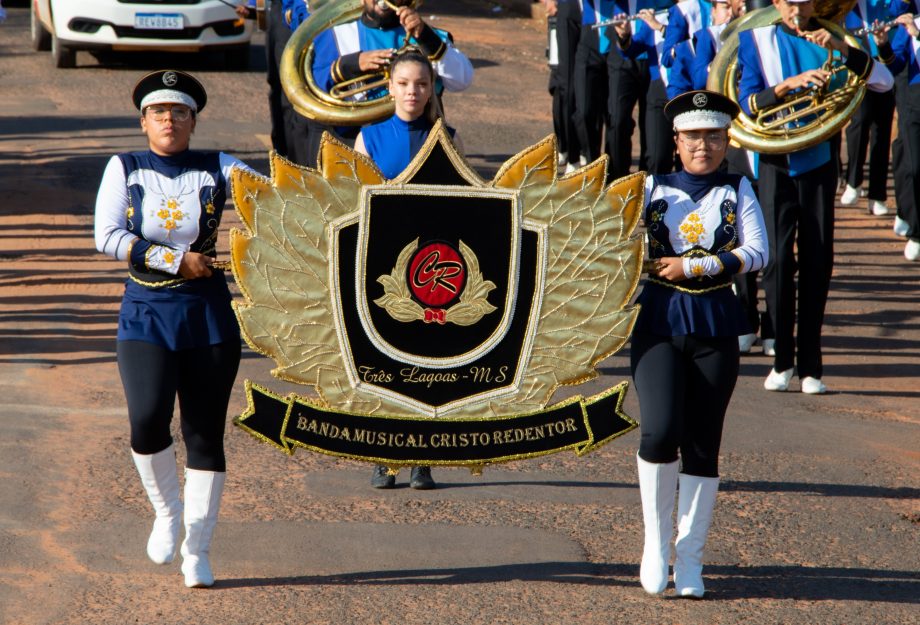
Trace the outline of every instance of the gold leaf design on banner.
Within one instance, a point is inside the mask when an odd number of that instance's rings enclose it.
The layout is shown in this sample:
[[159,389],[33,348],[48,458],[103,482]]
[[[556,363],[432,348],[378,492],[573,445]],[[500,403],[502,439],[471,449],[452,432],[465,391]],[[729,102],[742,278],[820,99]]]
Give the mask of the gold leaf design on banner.
[[545,224],[548,230],[546,275],[541,314],[528,369],[527,381],[519,394],[491,405],[495,415],[538,409],[546,405],[557,386],[578,384],[597,377],[595,365],[620,349],[628,339],[638,313],[638,306],[627,306],[640,280],[643,251],[642,238],[633,235],[643,204],[645,174],[639,173],[619,179],[605,189],[606,156],[560,179],[556,174],[556,149],[554,137],[550,137],[511,158],[496,175],[493,186],[521,190],[525,220]]

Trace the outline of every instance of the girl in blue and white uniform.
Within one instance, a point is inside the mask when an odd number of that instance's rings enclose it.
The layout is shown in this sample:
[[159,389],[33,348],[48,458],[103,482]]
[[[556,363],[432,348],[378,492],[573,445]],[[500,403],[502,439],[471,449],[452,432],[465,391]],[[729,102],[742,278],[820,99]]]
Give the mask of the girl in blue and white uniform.
[[649,251],[648,278],[638,299],[642,307],[632,335],[631,365],[640,404],[641,436],[637,460],[646,539],[640,573],[643,589],[652,594],[662,593],[668,585],[674,499],[678,490],[678,526],[673,580],[679,596],[702,597],[702,557],[718,487],[718,457],[724,418],[739,371],[739,335],[748,332],[745,315],[731,288],[733,275],[761,269],[767,261],[768,248],[760,206],[747,178],[720,171],[728,146],[727,129],[740,107],[719,93],[692,90],[668,102],[664,113],[672,121],[683,170],[672,174],[647,176],[644,213]]
[[190,151],[189,144],[198,114],[208,101],[204,88],[194,77],[179,71],[162,70],[143,77],[133,91],[133,101],[141,113],[140,123],[148,141],[148,150],[112,156],[104,172],[95,207],[95,242],[99,251],[127,263],[129,273],[118,321],[117,358],[128,406],[132,456],[156,515],[146,550],[152,561],[163,564],[173,561],[183,518],[175,451],[169,428],[177,396],[186,451],[183,559],[182,569],[187,587],[210,587],[214,581],[208,554],[225,479],[223,439],[228,403],[240,360],[240,335],[224,273],[212,267],[222,212],[230,190],[230,170],[244,163],[224,153]]
[[[440,104],[435,90],[435,72],[427,56],[417,49],[408,48],[395,56],[390,68],[389,92],[394,101],[395,115],[381,122],[365,126],[356,138],[355,150],[370,157],[386,178],[392,179],[401,173],[421,149],[436,121],[442,117]],[[428,466],[422,466],[411,469],[410,486],[416,489],[430,489],[436,486]],[[379,488],[392,488],[395,484],[395,476],[389,474],[386,466],[376,466],[372,478],[372,486]],[[459,137],[453,128],[447,127],[456,147],[462,154],[462,146]]]

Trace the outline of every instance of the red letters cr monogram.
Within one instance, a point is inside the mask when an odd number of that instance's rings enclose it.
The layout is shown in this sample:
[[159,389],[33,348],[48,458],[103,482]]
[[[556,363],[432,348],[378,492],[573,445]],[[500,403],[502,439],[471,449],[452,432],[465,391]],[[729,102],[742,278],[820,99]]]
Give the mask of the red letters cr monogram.
[[[422,246],[415,253],[408,267],[407,281],[411,291],[417,300],[428,307],[438,308],[447,306],[461,295],[466,279],[466,267],[463,257],[452,245],[442,242],[433,242]],[[426,320],[428,315],[426,310]]]

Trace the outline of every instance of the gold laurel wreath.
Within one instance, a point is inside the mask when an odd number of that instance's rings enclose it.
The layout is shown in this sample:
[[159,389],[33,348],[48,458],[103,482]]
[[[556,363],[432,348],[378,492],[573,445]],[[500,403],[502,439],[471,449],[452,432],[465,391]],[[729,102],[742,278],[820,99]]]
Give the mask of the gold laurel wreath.
[[[597,376],[596,365],[626,344],[639,309],[629,303],[640,278],[643,253],[643,240],[634,234],[643,203],[644,173],[629,175],[606,186],[606,156],[566,176],[557,175],[555,138],[551,136],[509,159],[491,182],[480,179],[457,151],[444,127],[438,122],[422,149],[396,183],[411,179],[439,143],[455,167],[473,186],[515,190],[520,196],[525,224],[542,231],[542,297],[526,370],[520,384],[501,398],[474,400],[449,413],[451,417],[481,417],[520,414],[544,408],[560,385],[579,384]],[[234,201],[245,228],[231,231],[231,266],[243,297],[234,304],[243,336],[252,349],[275,360],[274,377],[315,388],[320,404],[355,413],[415,416],[419,413],[397,401],[353,385],[340,344],[333,302],[336,286],[329,281],[333,251],[330,234],[333,222],[357,218],[363,186],[388,183],[371,160],[327,136],[322,140],[318,170],[299,167],[271,153],[271,179],[237,169],[232,175]],[[469,290],[474,298],[485,297],[488,280]]]
[[[464,326],[474,325],[485,315],[497,309],[487,301],[488,293],[497,287],[494,283],[483,279],[476,254],[461,240],[459,244],[461,253],[468,264],[468,278],[467,283],[460,297],[460,302],[446,311],[445,321]],[[383,285],[385,294],[373,302],[383,308],[395,319],[402,322],[425,320],[424,308],[412,299],[405,278],[409,261],[418,244],[418,237],[400,251],[395,267],[390,273],[379,276],[377,281]]]

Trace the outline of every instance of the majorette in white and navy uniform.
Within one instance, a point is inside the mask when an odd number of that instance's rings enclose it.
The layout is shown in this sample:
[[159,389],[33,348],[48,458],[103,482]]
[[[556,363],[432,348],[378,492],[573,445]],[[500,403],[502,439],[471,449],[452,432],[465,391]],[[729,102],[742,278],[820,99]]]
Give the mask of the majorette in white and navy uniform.
[[671,281],[660,274],[664,267],[652,268],[638,300],[641,309],[632,334],[631,367],[639,400],[641,437],[637,459],[645,538],[640,576],[645,592],[658,595],[667,588],[675,495],[678,491],[678,530],[675,545],[674,583],[678,596],[703,597],[702,558],[719,482],[718,463],[722,426],[739,370],[738,336],[746,326],[745,316],[731,289],[731,276],[761,268],[768,258],[765,230],[758,203],[747,178],[718,172],[728,139],[726,130],[739,107],[722,94],[692,90],[669,102],[666,110],[681,143],[694,138],[707,143],[711,161],[698,176],[687,172],[693,160],[682,150],[683,171],[647,178],[644,213],[650,263],[668,266],[680,257],[684,280]]
[[[217,231],[229,191],[231,167],[246,165],[229,155],[188,150],[188,141],[208,97],[199,81],[181,71],[163,70],[144,76],[135,87],[133,99],[148,137],[149,150],[116,155],[109,161],[100,184],[95,213],[95,239],[98,250],[126,263],[129,274],[119,316],[116,348],[119,369],[127,401],[133,459],[156,516],[147,544],[148,557],[159,565],[173,561],[183,520],[185,527],[182,570],[188,587],[208,587],[214,583],[208,554],[225,480],[226,463],[223,442],[228,404],[240,358],[240,337],[224,273],[210,267],[216,254]],[[177,397],[186,452],[184,516],[170,426]]]
[[[893,151],[895,189],[898,216],[895,225],[896,233],[908,239],[904,252],[906,259],[914,261],[920,259],[920,186],[917,182],[920,178],[920,85],[920,40],[912,37],[905,26],[899,25],[896,30],[891,31],[891,61],[889,67],[899,78],[897,91],[899,149]],[[915,26],[920,27],[920,17],[914,19]]]
[[[759,195],[766,222],[772,260],[762,273],[767,305],[776,338],[773,370],[764,383],[767,390],[786,390],[796,365],[806,393],[823,393],[826,388],[822,380],[821,330],[833,264],[834,204],[837,182],[837,155],[829,140],[795,153],[761,155],[759,163]],[[738,69],[740,73],[739,96],[741,108],[749,115],[780,102],[775,87],[785,80],[822,67],[828,56],[827,49],[812,43],[782,23],[739,32]],[[874,62],[866,53],[848,46],[846,58],[841,60],[850,71],[865,79],[868,89],[875,91],[890,90],[894,81],[883,64]],[[820,25],[813,21],[801,28],[810,31],[821,29]],[[845,79],[845,72],[836,75],[834,82]]]
[[[139,340],[156,343],[172,350],[200,347],[240,338],[235,316],[229,306],[230,295],[223,272],[215,271],[210,278],[187,280],[177,274],[184,252],[190,251],[216,256],[217,231],[230,187],[229,176],[233,166],[245,166],[241,161],[225,153],[189,151],[173,156],[162,156],[148,150],[115,155],[110,159],[100,185],[96,216],[96,233],[99,250],[120,260],[129,260],[130,278],[127,282],[119,320],[117,340]],[[157,306],[155,315],[148,309]]]
[[[869,211],[877,215],[887,214],[888,210],[885,204],[887,197],[887,182],[895,99],[894,90],[881,92],[868,90],[856,113],[846,128],[847,164],[845,176],[848,187],[842,199],[847,204],[853,204],[859,197],[858,191],[862,186],[868,149],[869,170],[867,196]],[[892,18],[891,0],[858,0],[853,9],[846,17],[845,26],[848,30],[869,29],[876,21],[884,22]],[[871,34],[866,34],[861,39],[862,44],[872,57],[879,59],[879,51]],[[905,4],[900,0],[894,0],[899,5]]]

